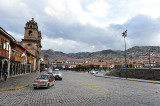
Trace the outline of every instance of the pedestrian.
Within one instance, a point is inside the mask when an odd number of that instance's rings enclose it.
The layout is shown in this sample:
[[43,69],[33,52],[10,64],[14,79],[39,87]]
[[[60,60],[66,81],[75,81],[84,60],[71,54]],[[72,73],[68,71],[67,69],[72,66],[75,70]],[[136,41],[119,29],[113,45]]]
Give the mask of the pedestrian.
[[5,82],[7,80],[8,72],[6,71],[4,71]]

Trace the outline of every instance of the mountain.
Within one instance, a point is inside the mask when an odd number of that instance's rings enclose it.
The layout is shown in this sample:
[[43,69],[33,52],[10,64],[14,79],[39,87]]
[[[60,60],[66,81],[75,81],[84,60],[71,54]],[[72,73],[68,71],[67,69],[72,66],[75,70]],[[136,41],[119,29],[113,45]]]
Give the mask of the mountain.
[[158,56],[160,53],[160,46],[135,46],[127,50],[127,54],[129,58],[136,58],[137,57],[138,58],[140,56],[145,56],[148,52],[149,54],[149,49],[150,51],[150,53],[155,55],[153,56]]
[[[41,57],[42,59],[45,53],[46,55],[46,52],[49,56],[49,60],[50,62],[63,59],[74,58],[78,59],[87,58],[94,60],[96,59],[97,60],[116,60],[114,59],[119,60],[124,59],[124,53],[126,52],[118,50],[114,50],[108,49],[110,50],[105,50],[94,52],[85,52],[73,53],[69,53],[67,54],[62,52],[51,50],[53,49],[48,49],[50,50],[41,50]],[[160,46],[135,46],[126,50],[127,54],[127,58],[131,59],[134,58],[139,58],[141,56],[145,56],[145,54],[149,52],[149,50],[150,48],[150,52],[154,54],[155,56],[160,55]]]
[[45,57],[44,56],[44,54],[48,54],[49,58],[50,63],[51,62],[54,61],[68,58],[67,54],[63,53],[64,52],[55,51],[51,49],[47,50],[41,50],[41,58]]

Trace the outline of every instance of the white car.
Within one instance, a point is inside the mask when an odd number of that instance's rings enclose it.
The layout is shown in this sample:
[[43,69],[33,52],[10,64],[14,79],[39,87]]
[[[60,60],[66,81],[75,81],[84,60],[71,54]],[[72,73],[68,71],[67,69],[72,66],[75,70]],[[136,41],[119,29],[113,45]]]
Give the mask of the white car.
[[59,71],[59,69],[55,69],[55,71]]
[[54,79],[58,79],[62,80],[62,73],[60,71],[56,71],[56,70],[52,72],[53,76],[56,78]]
[[98,74],[98,71],[92,70],[91,69],[90,74]]
[[48,74],[52,74],[52,69],[49,68],[48,70]]

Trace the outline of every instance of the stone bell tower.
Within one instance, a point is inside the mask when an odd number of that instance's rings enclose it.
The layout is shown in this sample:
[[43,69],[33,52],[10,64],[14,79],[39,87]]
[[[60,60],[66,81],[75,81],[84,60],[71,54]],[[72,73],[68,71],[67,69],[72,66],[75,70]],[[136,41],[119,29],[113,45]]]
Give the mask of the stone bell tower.
[[36,57],[34,63],[34,70],[40,70],[40,55],[42,46],[41,45],[41,41],[42,37],[41,35],[41,31],[38,30],[38,26],[37,22],[34,21],[34,18],[31,19],[33,20],[28,21],[26,24],[25,28],[24,39],[22,39],[21,44],[24,48],[25,48],[32,54]]

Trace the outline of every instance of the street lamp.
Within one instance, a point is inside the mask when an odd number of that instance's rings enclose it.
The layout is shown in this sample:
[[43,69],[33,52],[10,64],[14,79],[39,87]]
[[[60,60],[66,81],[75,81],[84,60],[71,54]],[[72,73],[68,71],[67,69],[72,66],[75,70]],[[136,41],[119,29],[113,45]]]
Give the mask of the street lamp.
[[125,37],[127,37],[127,30],[125,30],[122,34],[122,35],[124,38],[125,50],[125,62],[126,74],[126,80],[127,78],[127,66],[126,53],[126,44]]

